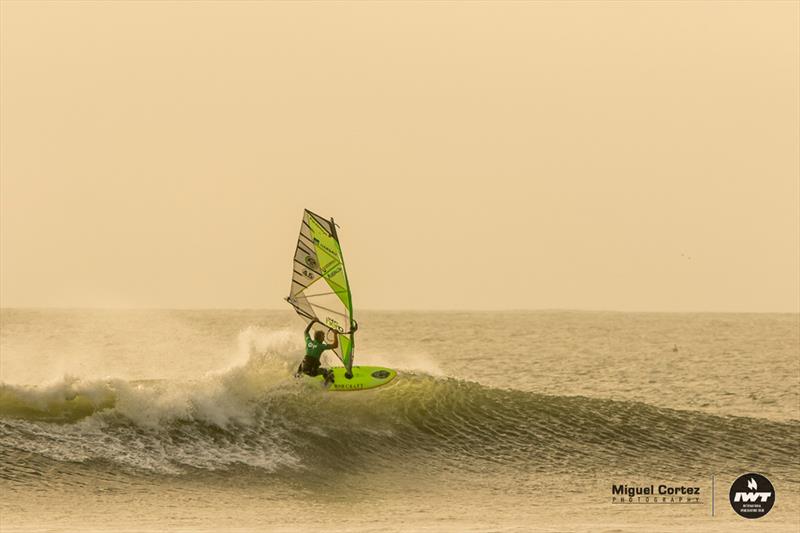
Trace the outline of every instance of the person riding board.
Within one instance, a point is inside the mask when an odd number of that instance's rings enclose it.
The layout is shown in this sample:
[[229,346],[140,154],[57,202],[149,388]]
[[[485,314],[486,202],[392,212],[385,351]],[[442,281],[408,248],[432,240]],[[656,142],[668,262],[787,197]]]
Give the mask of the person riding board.
[[308,325],[304,332],[306,351],[305,356],[298,369],[298,374],[301,373],[311,376],[324,375],[324,383],[333,383],[334,379],[333,371],[321,367],[320,359],[323,352],[327,350],[338,348],[339,344],[338,333],[333,330],[334,339],[333,344],[328,344],[324,343],[325,335],[323,331],[319,330],[314,332],[314,337],[312,338],[309,333],[313,325],[319,322],[318,320],[312,320]]

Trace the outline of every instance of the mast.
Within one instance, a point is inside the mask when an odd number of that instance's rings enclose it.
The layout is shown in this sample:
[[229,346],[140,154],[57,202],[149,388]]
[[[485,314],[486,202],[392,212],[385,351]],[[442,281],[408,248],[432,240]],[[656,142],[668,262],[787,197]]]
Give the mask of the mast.
[[350,324],[347,325],[350,332],[350,344],[351,342],[349,364],[345,376],[347,379],[351,379],[353,375],[351,370],[354,359],[355,343],[355,320],[353,319],[352,294],[348,278],[344,264],[344,259],[340,241],[338,237],[337,226],[333,217],[331,217],[330,222],[331,222],[332,234],[333,238],[339,243],[339,250],[346,288],[347,291],[350,296],[349,300]]

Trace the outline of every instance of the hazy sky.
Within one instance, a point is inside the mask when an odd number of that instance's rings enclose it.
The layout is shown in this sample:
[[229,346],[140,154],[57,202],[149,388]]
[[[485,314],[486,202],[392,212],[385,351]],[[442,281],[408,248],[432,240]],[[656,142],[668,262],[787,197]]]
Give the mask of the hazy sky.
[[3,2],[0,101],[0,306],[194,307],[283,307],[303,207],[337,219],[357,308],[404,309],[569,308],[643,310],[800,311],[800,4],[796,2],[568,3],[369,3]]

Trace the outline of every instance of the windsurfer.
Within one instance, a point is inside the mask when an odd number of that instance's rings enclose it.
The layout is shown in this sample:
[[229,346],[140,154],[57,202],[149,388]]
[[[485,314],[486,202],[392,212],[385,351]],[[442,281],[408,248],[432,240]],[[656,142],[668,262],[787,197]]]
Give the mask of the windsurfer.
[[333,383],[334,377],[332,370],[321,367],[320,357],[324,351],[338,348],[339,344],[338,333],[332,330],[334,339],[332,344],[328,344],[324,343],[325,335],[323,331],[319,330],[315,331],[313,338],[310,334],[310,330],[317,320],[312,320],[306,328],[304,333],[306,350],[305,356],[298,369],[298,373],[302,373],[311,376],[323,375],[325,383]]

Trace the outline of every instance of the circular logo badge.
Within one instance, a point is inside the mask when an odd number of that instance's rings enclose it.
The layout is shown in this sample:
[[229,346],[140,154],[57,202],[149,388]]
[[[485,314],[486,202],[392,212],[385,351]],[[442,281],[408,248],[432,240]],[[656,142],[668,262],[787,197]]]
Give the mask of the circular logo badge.
[[753,519],[760,518],[768,514],[775,502],[775,490],[772,484],[765,476],[755,473],[748,473],[737,478],[731,486],[729,496],[731,505],[735,512],[744,518]]
[[306,256],[305,261],[306,265],[311,268],[316,268],[317,264],[317,262],[315,258],[311,256]]
[[377,379],[383,379],[388,378],[390,374],[389,371],[385,370],[377,370],[371,374],[371,376]]

